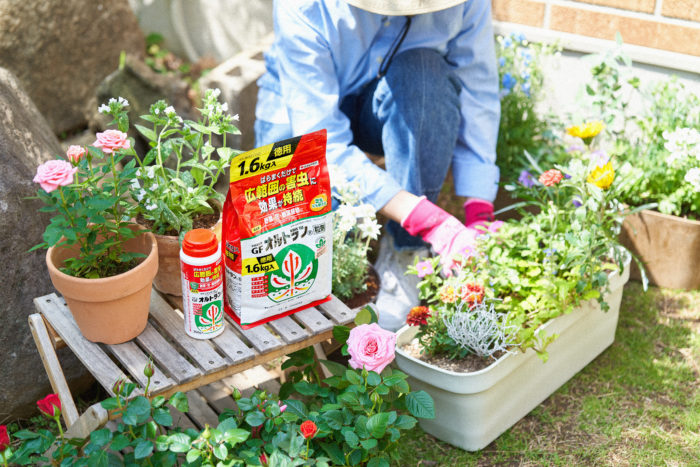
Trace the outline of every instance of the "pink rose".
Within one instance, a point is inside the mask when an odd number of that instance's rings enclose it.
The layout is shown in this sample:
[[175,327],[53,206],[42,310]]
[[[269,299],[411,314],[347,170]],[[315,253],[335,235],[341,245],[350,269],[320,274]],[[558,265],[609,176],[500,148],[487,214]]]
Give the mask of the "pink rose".
[[127,134],[117,130],[107,130],[104,132],[96,134],[96,140],[93,144],[94,147],[101,148],[104,153],[109,154],[118,149],[126,149],[130,148],[130,143],[127,138]]
[[37,169],[37,173],[33,180],[34,182],[39,183],[42,188],[47,192],[51,192],[60,186],[65,186],[70,185],[73,181],[74,174],[78,171],[78,167],[73,167],[69,162],[61,160],[52,160],[40,165]]
[[347,341],[348,351],[351,357],[349,361],[350,366],[355,369],[365,369],[379,373],[390,363],[394,360],[395,352],[396,334],[383,329],[375,323],[370,324],[364,324],[356,327],[351,330]]
[[86,151],[84,147],[76,145],[71,145],[68,149],[66,153],[68,160],[74,164],[76,164],[86,155]]

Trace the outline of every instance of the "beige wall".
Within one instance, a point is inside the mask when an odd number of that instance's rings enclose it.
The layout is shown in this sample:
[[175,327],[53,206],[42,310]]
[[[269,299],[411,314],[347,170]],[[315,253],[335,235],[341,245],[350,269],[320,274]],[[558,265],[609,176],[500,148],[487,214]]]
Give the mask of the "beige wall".
[[645,47],[700,57],[700,0],[492,0],[494,20],[498,22],[513,23],[537,28],[546,31],[572,34],[584,37],[608,40],[614,40],[616,32],[620,32],[625,43]]

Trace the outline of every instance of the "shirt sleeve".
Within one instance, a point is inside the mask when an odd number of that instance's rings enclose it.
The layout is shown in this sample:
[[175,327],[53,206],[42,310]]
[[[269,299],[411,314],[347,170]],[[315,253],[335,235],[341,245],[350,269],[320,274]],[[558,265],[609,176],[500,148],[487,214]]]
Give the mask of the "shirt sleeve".
[[276,17],[279,49],[277,57],[280,87],[293,132],[298,135],[326,128],[328,137],[327,152],[328,163],[342,167],[347,175],[349,182],[358,182],[364,201],[370,203],[377,210],[382,207],[402,189],[388,173],[377,166],[356,146],[352,144],[353,138],[349,120],[339,107],[340,97],[338,80],[329,44],[320,29],[326,20],[318,10],[301,10],[280,2]]
[[456,68],[456,74],[461,81],[463,88],[460,94],[462,116],[459,135],[452,163],[452,169],[456,194],[460,196],[475,197],[493,201],[498,190],[499,170],[496,164],[496,147],[500,114],[499,81],[495,55],[494,37],[492,28],[490,0],[470,0],[465,8],[462,31],[448,44],[447,61]]

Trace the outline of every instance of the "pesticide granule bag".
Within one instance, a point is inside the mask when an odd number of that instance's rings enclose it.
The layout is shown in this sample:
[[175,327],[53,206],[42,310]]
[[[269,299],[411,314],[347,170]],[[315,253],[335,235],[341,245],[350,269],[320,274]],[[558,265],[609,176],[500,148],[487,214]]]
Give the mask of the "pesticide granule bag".
[[231,162],[229,191],[223,210],[222,248],[225,258],[225,311],[246,329],[329,300],[331,291],[332,257],[332,231],[331,192],[326,160],[326,130],[316,132],[271,144],[236,156]]

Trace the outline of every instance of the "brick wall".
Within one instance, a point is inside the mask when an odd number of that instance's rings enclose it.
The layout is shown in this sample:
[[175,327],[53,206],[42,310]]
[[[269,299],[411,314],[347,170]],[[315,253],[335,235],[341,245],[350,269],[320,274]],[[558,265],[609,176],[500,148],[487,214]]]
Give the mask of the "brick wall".
[[494,19],[497,25],[501,24],[520,25],[549,33],[553,38],[558,33],[569,38],[573,37],[614,40],[616,32],[620,32],[625,43],[636,46],[687,55],[693,63],[697,63],[696,57],[700,57],[700,0],[492,0]]

